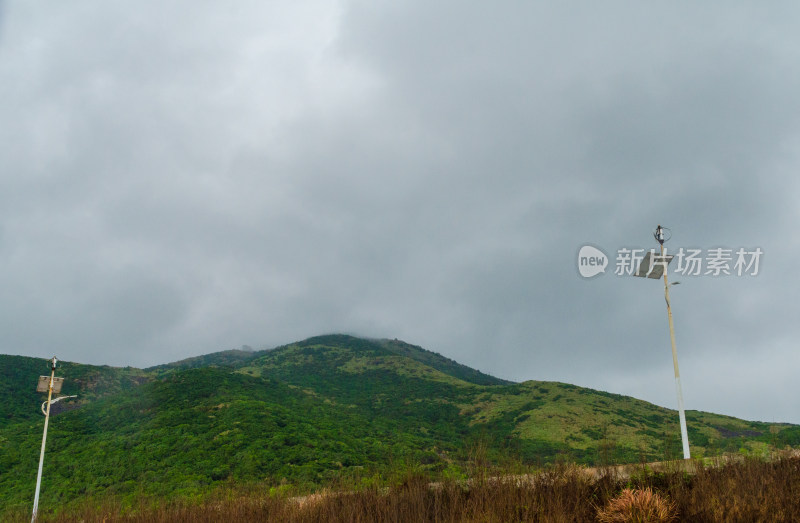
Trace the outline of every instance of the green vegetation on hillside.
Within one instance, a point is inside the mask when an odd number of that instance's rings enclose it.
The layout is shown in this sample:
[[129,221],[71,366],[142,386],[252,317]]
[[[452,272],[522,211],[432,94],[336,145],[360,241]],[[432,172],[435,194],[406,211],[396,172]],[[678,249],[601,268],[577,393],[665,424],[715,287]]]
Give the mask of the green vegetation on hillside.
[[232,367],[239,366],[256,357],[258,353],[250,351],[232,349],[189,358],[175,362],[156,366],[145,369],[145,371],[160,377],[175,371],[195,368],[208,367]]
[[[40,404],[47,398],[36,391],[38,377],[44,375],[49,376],[51,370],[48,360],[19,356],[0,355],[0,428],[22,420],[37,420],[41,419]],[[78,395],[78,398],[69,402],[70,407],[77,407],[88,404],[98,398],[131,390],[146,382],[153,380],[153,376],[142,370],[129,367],[121,368],[87,365],[68,362],[59,362],[56,376],[66,376],[61,395]],[[62,411],[64,404],[56,404]]]
[[379,340],[382,346],[390,351],[402,356],[415,360],[441,372],[468,382],[480,385],[508,385],[512,383],[508,381],[496,378],[461,364],[438,354],[396,339],[392,340]]
[[[83,499],[112,495],[130,502],[140,496],[196,496],[227,483],[293,484],[311,488],[347,478],[384,478],[402,465],[436,476],[460,475],[469,466],[471,449],[482,447],[489,462],[515,459],[531,465],[567,460],[588,464],[649,461],[678,456],[677,413],[639,400],[561,383],[545,382],[506,383],[404,342],[331,335],[318,337],[266,351],[226,351],[145,370],[102,367],[64,363],[57,374],[66,377],[64,394],[79,394],[78,407],[52,417],[42,494],[42,506],[67,505]],[[45,360],[0,355],[0,502],[5,507],[28,505],[33,491],[43,419],[38,409],[43,398],[34,391],[37,376],[48,372]],[[800,445],[800,426],[756,423],[708,413],[688,412],[687,418],[694,457],[733,451],[757,454],[771,446]]]

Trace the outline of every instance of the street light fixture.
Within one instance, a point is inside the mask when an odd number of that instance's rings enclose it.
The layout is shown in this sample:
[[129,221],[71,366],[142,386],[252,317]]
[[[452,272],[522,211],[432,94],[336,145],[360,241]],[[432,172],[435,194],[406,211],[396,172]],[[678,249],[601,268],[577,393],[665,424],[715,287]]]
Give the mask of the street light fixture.
[[[37,517],[39,496],[40,490],[47,433],[51,405],[63,399],[75,397],[77,396],[69,396],[59,397],[54,400],[52,398],[53,393],[58,394],[61,390],[63,384],[64,378],[54,376],[57,363],[57,358],[54,356],[51,360],[51,376],[40,376],[38,381],[37,392],[48,392],[48,398],[46,402],[42,404],[42,409],[45,416],[45,421],[38,470],[34,502],[31,522],[35,523]],[[47,404],[46,410],[43,406]]]
[[667,267],[674,256],[664,254],[664,242],[671,238],[670,230],[658,225],[654,233],[654,237],[660,245],[660,256],[656,256],[653,249],[646,254],[634,276],[660,279],[663,274],[665,297],[667,308],[675,379],[684,459],[690,459],[690,452],[682,391],[677,356],[673,321],[669,291],[669,286],[678,284],[680,282],[668,283],[667,274]]
[[[68,399],[77,397],[77,395],[72,395],[68,396],[62,396],[52,400],[49,405],[52,405],[64,399]],[[47,406],[47,401],[43,402],[41,407],[42,411],[43,414],[47,415],[45,408],[46,404]]]

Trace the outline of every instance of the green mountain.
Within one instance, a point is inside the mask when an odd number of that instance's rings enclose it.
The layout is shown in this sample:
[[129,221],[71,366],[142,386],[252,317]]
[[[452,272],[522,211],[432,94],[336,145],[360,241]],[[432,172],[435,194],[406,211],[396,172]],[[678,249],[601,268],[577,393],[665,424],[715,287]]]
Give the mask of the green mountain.
[[[531,464],[566,459],[588,464],[660,459],[677,456],[680,449],[676,412],[635,399],[556,382],[510,383],[478,372],[432,352],[395,340],[370,340],[331,334],[264,351],[225,351],[148,369],[114,368],[64,363],[56,373],[66,378],[63,394],[80,395],[51,419],[41,498],[43,507],[63,505],[89,497],[194,496],[222,483],[281,482],[310,487],[329,484],[344,478],[383,476],[404,465],[438,474],[464,469],[475,446],[483,446],[492,461],[514,458]],[[35,390],[37,376],[49,373],[47,361],[15,356],[0,357],[0,507],[26,506],[32,498],[43,423],[39,407],[43,398]],[[743,449],[757,451],[772,446],[800,445],[800,426],[751,422],[708,413],[688,411],[687,418],[693,455],[699,456]]]

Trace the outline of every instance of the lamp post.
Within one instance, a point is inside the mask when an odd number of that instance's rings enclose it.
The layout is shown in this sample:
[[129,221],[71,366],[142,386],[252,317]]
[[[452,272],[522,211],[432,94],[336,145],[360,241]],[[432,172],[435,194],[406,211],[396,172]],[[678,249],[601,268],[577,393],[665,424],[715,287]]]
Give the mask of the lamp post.
[[664,243],[668,240],[667,233],[668,229],[658,225],[654,233],[654,237],[660,245],[660,257],[658,263],[651,259],[651,253],[647,254],[642,261],[635,275],[655,279],[659,279],[663,271],[664,290],[667,309],[675,379],[683,452],[684,459],[690,459],[690,452],[682,391],[677,355],[673,320],[669,290],[670,286],[678,283],[668,284],[667,266],[673,257],[665,254]]
[[[51,374],[49,377],[45,376],[40,376],[37,392],[48,392],[47,406],[45,414],[45,421],[38,470],[34,502],[31,522],[35,523],[37,517],[38,505],[42,474],[48,425],[52,395],[54,393],[58,394],[62,388],[63,382],[63,378],[58,378],[54,376],[57,362],[57,358],[54,356],[51,361]],[[57,401],[63,398],[57,398]]]

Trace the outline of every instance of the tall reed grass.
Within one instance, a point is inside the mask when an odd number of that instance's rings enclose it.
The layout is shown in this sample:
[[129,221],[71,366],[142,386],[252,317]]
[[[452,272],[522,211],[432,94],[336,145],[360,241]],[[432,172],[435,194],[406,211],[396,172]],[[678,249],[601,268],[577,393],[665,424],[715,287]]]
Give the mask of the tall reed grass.
[[[710,465],[695,460],[689,468],[677,465],[657,473],[644,465],[630,474],[620,474],[617,469],[607,468],[596,474],[576,466],[561,464],[535,474],[505,474],[502,470],[478,471],[467,481],[452,479],[431,483],[430,478],[412,471],[394,485],[386,488],[371,486],[354,490],[328,490],[305,496],[275,495],[266,488],[243,491],[227,489],[199,502],[151,500],[131,508],[114,502],[90,503],[59,513],[42,513],[41,522],[239,522],[463,522],[682,521],[713,522],[800,521],[800,457],[790,456],[768,461],[746,459]],[[28,521],[31,515],[21,512],[6,514],[5,521]],[[656,505],[662,512],[645,512]]]

